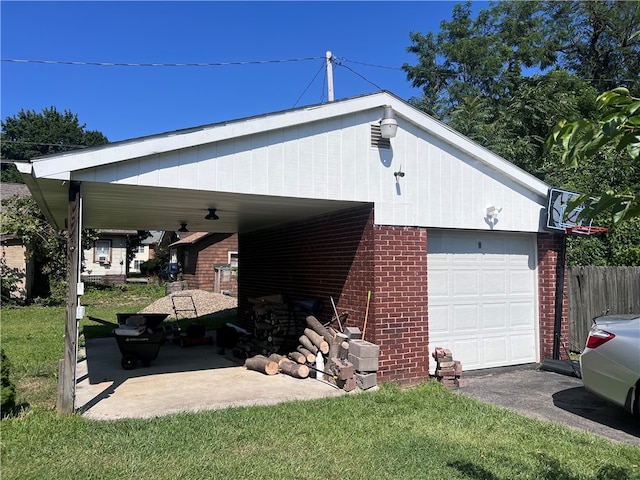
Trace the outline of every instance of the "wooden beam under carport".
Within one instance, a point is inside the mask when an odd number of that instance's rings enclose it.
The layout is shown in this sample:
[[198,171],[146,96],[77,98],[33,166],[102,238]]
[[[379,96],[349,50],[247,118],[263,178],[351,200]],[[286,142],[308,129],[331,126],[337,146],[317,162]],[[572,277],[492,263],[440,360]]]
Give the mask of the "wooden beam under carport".
[[64,357],[59,363],[58,398],[56,411],[60,414],[70,414],[74,413],[76,377],[78,337],[78,303],[79,293],[78,284],[82,250],[81,245],[82,223],[82,186],[80,182],[70,182],[69,189],[69,197],[67,223],[67,251],[66,274],[67,284],[66,297],[66,314],[64,344]]

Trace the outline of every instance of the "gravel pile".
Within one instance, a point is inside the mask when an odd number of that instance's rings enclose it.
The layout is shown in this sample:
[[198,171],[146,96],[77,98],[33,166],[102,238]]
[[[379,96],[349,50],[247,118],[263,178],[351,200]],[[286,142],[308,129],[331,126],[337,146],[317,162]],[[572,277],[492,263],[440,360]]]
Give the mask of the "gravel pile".
[[181,318],[192,316],[189,311],[194,307],[189,298],[177,298],[172,301],[172,297],[179,296],[184,297],[190,295],[197,310],[197,316],[201,316],[218,312],[230,309],[237,308],[237,299],[226,295],[212,293],[201,290],[184,290],[182,291],[174,292],[160,299],[143,309],[140,313],[165,313],[171,315],[167,318],[176,318],[174,310],[174,300],[177,309],[184,312],[179,312]]

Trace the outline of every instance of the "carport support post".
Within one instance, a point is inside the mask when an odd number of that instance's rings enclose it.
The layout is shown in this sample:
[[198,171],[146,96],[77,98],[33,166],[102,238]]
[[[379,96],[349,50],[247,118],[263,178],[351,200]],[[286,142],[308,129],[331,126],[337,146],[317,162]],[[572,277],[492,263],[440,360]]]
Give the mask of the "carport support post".
[[64,357],[59,363],[58,399],[57,406],[57,414],[72,414],[74,410],[76,377],[78,330],[77,310],[78,304],[78,286],[80,259],[82,253],[81,244],[81,216],[82,212],[81,197],[81,183],[71,181],[69,188],[69,198],[67,224],[67,264],[66,268],[67,288],[65,333],[64,340]]

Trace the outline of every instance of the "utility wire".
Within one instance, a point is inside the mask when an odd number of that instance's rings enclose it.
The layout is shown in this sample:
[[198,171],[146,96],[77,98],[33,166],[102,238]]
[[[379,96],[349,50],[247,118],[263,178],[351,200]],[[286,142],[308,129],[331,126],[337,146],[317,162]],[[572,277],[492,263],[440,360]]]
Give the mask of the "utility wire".
[[233,62],[203,63],[127,63],[80,61],[41,60],[21,59],[0,59],[1,62],[18,63],[32,63],[37,64],[60,65],[91,66],[102,66],[111,67],[115,66],[122,67],[210,67],[240,65],[252,65],[293,62],[315,60],[320,59],[325,57],[316,56],[318,57],[306,57],[290,59],[274,60],[249,61]]
[[361,74],[355,71],[351,68],[341,63],[336,63],[337,66],[341,66],[345,68],[361,78],[372,85],[379,90],[383,90],[383,88],[378,85],[365,77]]
[[319,70],[318,71],[297,99],[292,108],[295,108],[298,103],[302,98],[310,87],[317,77],[322,71],[326,69],[326,66],[324,61],[323,61]]

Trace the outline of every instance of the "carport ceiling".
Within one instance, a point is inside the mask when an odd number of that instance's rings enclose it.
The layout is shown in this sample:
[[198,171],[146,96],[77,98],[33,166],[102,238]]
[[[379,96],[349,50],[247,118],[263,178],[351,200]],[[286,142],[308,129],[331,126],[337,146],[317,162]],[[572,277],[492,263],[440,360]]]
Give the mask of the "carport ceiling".
[[[84,182],[82,189],[84,227],[100,229],[155,230],[173,231],[180,228],[181,223],[186,223],[189,231],[199,231],[227,233],[252,231],[348,208],[363,204],[358,202],[335,201],[273,196],[250,195],[220,192]],[[49,191],[45,196],[50,212],[58,225],[63,225],[67,216],[67,195],[53,195]],[[220,220],[205,220],[209,208],[215,208]]]

